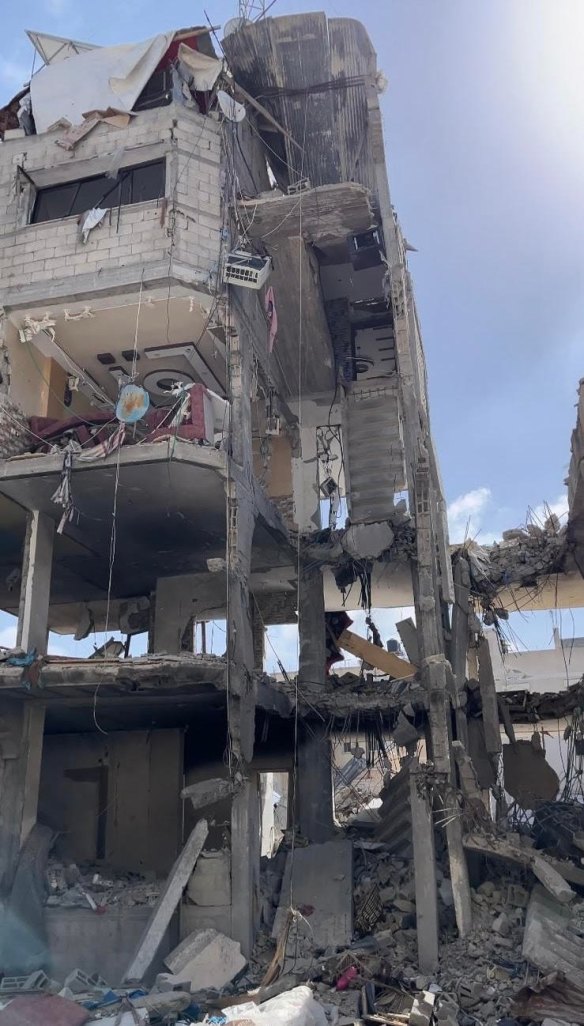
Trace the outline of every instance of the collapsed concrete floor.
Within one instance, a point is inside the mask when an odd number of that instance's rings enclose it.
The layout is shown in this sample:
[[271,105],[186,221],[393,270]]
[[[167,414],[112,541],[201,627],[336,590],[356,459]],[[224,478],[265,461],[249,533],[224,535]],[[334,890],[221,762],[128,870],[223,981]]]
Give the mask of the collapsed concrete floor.
[[[248,958],[229,936],[230,909],[239,889],[233,870],[228,807],[245,784],[203,775],[182,790],[195,824],[168,875],[147,871],[122,872],[104,861],[78,863],[59,854],[67,849],[67,839],[37,823],[24,846],[0,928],[4,975],[0,983],[0,1023],[35,1023],[231,1022],[345,1026],[358,1022],[384,1026],[472,1026],[476,1023],[565,1021],[584,1023],[584,960],[580,952],[584,926],[584,807],[577,801],[538,801],[534,814],[524,815],[517,803],[507,804],[501,792],[495,824],[475,783],[462,766],[463,788],[447,798],[432,766],[406,754],[387,771],[367,769],[368,791],[349,784],[354,804],[342,804],[343,777],[335,793],[346,825],[335,827],[325,843],[310,843],[286,816],[261,862],[255,909],[256,943]],[[434,794],[434,867],[438,890],[439,964],[431,971],[420,970],[420,933],[430,926],[414,869],[414,835],[430,794]],[[472,929],[460,937],[444,827],[451,816],[461,819],[471,887]],[[351,745],[352,761],[362,760],[364,748]],[[572,704],[583,694],[584,682],[572,694]]]

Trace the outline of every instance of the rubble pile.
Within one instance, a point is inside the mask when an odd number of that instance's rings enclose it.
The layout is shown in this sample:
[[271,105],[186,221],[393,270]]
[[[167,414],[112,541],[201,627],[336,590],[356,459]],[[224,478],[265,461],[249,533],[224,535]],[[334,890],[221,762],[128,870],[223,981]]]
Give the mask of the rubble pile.
[[103,867],[99,871],[94,867],[81,867],[74,863],[64,863],[54,858],[49,858],[47,870],[49,892],[46,904],[50,907],[113,907],[129,908],[135,906],[154,906],[158,898],[162,885],[155,877],[155,873],[142,875],[136,873],[104,872]]
[[[318,948],[311,935],[310,921],[314,910],[304,905],[291,925],[282,964],[281,984],[295,985],[299,981],[310,981],[321,1001],[338,1008],[339,1023],[353,1023],[356,1018],[399,1026],[428,1026],[432,1023],[471,1026],[478,1022],[489,1026],[510,1015],[512,1003],[530,968],[521,954],[526,911],[534,881],[524,870],[507,866],[472,890],[473,930],[469,937],[459,938],[455,925],[453,888],[442,859],[436,869],[439,883],[441,948],[440,968],[430,976],[418,971],[415,889],[412,860],[393,856],[388,845],[366,840],[354,841],[353,912],[354,941],[345,947]],[[250,975],[257,980],[265,975],[277,954],[277,943],[269,934],[280,892],[284,901],[288,900],[282,888],[283,861],[281,851],[275,859],[266,860],[262,881],[264,928],[258,939],[250,967]],[[371,1018],[363,1012],[364,989],[370,988]]]
[[485,548],[472,541],[465,544],[464,553],[470,564],[471,588],[473,594],[491,601],[500,589],[515,585],[525,587],[538,587],[545,578],[562,570],[567,548],[567,527],[561,527],[558,518],[552,514],[542,525],[532,522],[523,527],[504,531],[501,541]]
[[[275,855],[260,862],[261,926],[252,958],[245,960],[237,943],[212,928],[193,931],[169,954],[150,985],[130,978],[120,987],[77,969],[58,982],[41,970],[0,981],[0,1024],[62,1022],[73,1026],[87,1022],[115,1026],[143,1023],[208,1023],[219,1026],[232,1022],[242,1026],[350,1026],[355,1022],[376,1026],[495,1026],[543,1022],[554,1001],[571,1011],[565,1022],[584,1022],[575,1009],[584,997],[577,954],[584,931],[584,903],[568,887],[564,905],[536,880],[528,865],[483,857],[474,867],[482,878],[472,890],[472,930],[464,939],[458,935],[445,845],[437,848],[436,865],[439,899],[440,965],[433,973],[421,972],[418,963],[418,926],[413,859],[405,852],[396,855],[390,842],[372,840],[352,830],[322,844],[309,844],[300,836],[287,831]],[[132,874],[114,876],[51,858],[48,864],[49,904],[82,905],[90,898],[99,913],[114,905],[163,904],[163,886]],[[551,927],[538,916],[562,917],[566,932],[554,949]],[[558,949],[564,953],[566,976],[558,972]]]

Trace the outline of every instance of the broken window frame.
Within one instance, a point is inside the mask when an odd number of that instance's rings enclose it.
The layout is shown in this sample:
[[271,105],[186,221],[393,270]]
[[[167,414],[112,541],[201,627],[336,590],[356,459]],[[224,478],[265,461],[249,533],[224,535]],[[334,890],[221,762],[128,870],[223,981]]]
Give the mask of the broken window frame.
[[[167,179],[167,162],[165,156],[120,168],[116,179],[108,179],[104,173],[46,185],[38,188],[34,197],[29,224],[42,224],[72,216],[78,216],[87,210],[96,207],[112,208],[162,199],[165,195]],[[56,195],[60,190],[63,194],[65,201],[61,212],[51,216],[38,216],[43,197],[47,197],[51,194]],[[149,195],[134,198],[138,173],[142,173],[149,167],[157,169],[153,177],[154,183]],[[96,197],[89,194],[87,201],[83,201],[83,186],[96,183],[101,182],[104,190]],[[70,201],[65,205],[68,196]]]

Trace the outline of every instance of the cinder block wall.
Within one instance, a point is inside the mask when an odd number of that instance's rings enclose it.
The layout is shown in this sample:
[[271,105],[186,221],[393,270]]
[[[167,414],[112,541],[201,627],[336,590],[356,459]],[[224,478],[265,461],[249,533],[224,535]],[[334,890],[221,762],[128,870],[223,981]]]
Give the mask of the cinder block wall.
[[[217,270],[220,245],[220,175],[221,127],[216,121],[174,105],[138,114],[124,130],[101,123],[70,153],[55,144],[59,134],[54,132],[4,142],[0,148],[0,302],[8,307],[22,301],[47,302],[58,285],[71,281],[71,295],[85,296],[102,287],[108,273],[119,276],[121,284],[139,281],[145,268],[157,266],[159,275],[171,264],[171,229],[175,226],[172,261],[187,268],[186,278],[205,283]],[[166,161],[166,198],[169,206],[163,218],[161,200],[128,205],[110,211],[101,226],[92,232],[86,246],[80,242],[76,216],[29,225],[35,191],[17,167],[21,166],[39,187],[104,173],[119,147],[126,147],[122,167],[165,157]]]

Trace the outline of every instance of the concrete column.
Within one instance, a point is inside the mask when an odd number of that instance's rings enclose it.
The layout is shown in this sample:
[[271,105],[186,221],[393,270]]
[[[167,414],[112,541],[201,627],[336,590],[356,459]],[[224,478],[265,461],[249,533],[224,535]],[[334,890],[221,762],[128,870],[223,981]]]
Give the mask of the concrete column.
[[439,953],[438,928],[438,907],[436,882],[434,832],[432,817],[432,809],[428,793],[424,790],[424,777],[418,772],[419,764],[415,759],[410,772],[410,802],[412,822],[412,833],[415,874],[416,922],[417,927],[419,968],[422,973],[432,973],[437,969]]
[[45,654],[47,650],[48,634],[48,621],[52,568],[54,533],[54,522],[45,514],[34,510],[28,516],[23,559],[23,567],[17,635],[17,644],[27,651],[35,648],[38,654]]
[[232,923],[231,936],[241,944],[242,953],[247,957],[251,956],[259,917],[260,818],[258,773],[248,770],[246,779],[232,801],[231,822]]
[[35,700],[20,702],[4,700],[0,704],[0,896],[6,896],[10,891],[21,847],[36,822],[42,753],[45,709],[44,704]]
[[452,615],[452,637],[450,647],[450,660],[455,680],[457,701],[455,710],[457,731],[457,736],[468,749],[468,730],[465,707],[461,703],[461,696],[464,692],[467,676],[467,656],[469,636],[469,615],[471,610],[470,581],[470,570],[468,561],[464,557],[458,556],[454,571],[454,585],[455,599]]
[[250,591],[249,587],[252,541],[255,524],[252,500],[246,488],[232,481],[227,486],[228,533],[227,562],[228,584],[227,635],[229,729],[233,750],[237,760],[249,763],[253,757],[255,729],[256,684],[253,675],[255,663]]
[[323,578],[320,570],[301,566],[300,573],[298,602],[299,658],[299,684],[305,682],[324,686],[326,673],[326,629]]
[[194,626],[193,622],[195,590],[192,575],[161,578],[157,580],[155,604],[153,636],[153,652],[158,653],[179,654],[184,651],[190,652],[194,651]]
[[330,740],[322,723],[302,723],[299,739],[296,772],[296,809],[297,823],[302,835],[312,843],[322,843],[330,839],[334,834],[332,770],[332,758]]
[[[329,840],[334,831],[331,750],[330,741],[321,722],[302,725],[299,735],[299,743],[297,755],[295,808],[300,831],[310,841],[317,843]],[[298,679],[300,689],[303,682],[324,685],[326,673],[326,630],[323,579],[320,570],[302,566],[300,571],[298,620],[299,624],[299,668]]]
[[[7,894],[11,886],[21,847],[36,822],[43,741],[45,705],[36,699],[19,702],[4,699],[0,703],[0,893]],[[27,651],[35,650],[41,655],[47,652],[49,610],[54,534],[54,522],[39,510],[29,513],[25,540],[17,635],[17,644]]]
[[262,672],[264,668],[265,650],[265,643],[266,639],[265,632],[265,627],[255,603],[252,599],[253,606],[252,615],[253,647],[254,649],[254,669],[259,672]]

